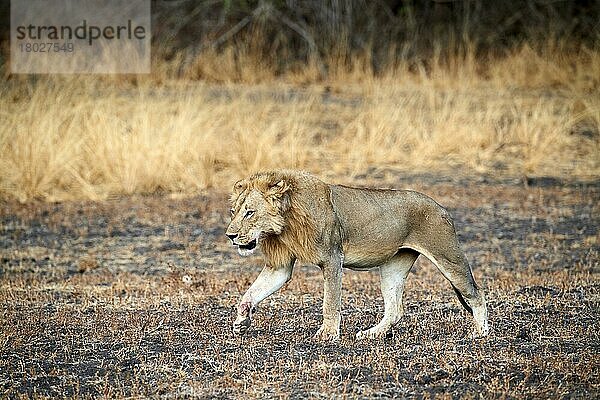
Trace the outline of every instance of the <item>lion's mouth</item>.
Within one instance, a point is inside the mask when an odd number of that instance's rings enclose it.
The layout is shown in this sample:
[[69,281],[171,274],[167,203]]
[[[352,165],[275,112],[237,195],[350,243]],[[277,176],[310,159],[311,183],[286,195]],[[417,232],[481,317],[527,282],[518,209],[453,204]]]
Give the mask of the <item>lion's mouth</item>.
[[256,239],[254,239],[248,243],[244,245],[240,244],[238,245],[239,249],[246,250],[253,250],[257,245],[258,240]]

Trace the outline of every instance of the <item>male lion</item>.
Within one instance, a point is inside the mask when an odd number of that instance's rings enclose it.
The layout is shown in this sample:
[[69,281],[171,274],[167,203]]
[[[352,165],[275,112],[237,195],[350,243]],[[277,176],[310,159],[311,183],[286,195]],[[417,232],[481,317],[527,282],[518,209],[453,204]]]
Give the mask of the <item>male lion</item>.
[[314,338],[325,340],[339,339],[342,277],[342,267],[358,270],[364,270],[379,267],[384,305],[384,316],[377,325],[357,334],[357,339],[383,337],[399,320],[403,312],[402,298],[405,280],[418,255],[422,254],[432,261],[450,282],[462,305],[474,316],[477,336],[485,336],[488,332],[487,310],[483,293],[475,283],[470,266],[460,248],[450,214],[432,199],[421,193],[405,190],[362,189],[338,185],[330,185],[307,173],[286,170],[258,173],[236,183],[231,198],[231,220],[226,233],[241,255],[250,255],[260,243],[266,260],[263,270],[241,299],[233,327],[234,333],[243,333],[249,328],[253,311],[260,302],[283,286],[291,277],[295,260],[319,265],[324,277],[323,322]]

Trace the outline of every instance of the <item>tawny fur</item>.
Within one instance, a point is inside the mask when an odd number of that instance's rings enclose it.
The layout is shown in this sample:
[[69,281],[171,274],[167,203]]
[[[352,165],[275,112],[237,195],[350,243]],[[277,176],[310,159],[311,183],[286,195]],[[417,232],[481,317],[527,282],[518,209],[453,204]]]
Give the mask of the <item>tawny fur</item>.
[[260,301],[279,288],[289,279],[296,260],[319,265],[323,270],[325,289],[323,308],[324,322],[317,335],[325,339],[336,339],[339,335],[341,280],[341,267],[360,270],[381,267],[386,312],[381,323],[358,336],[375,337],[383,335],[397,322],[402,311],[401,301],[404,280],[419,252],[431,260],[451,283],[464,307],[474,314],[479,335],[487,334],[487,313],[483,294],[476,284],[466,258],[460,249],[450,214],[430,198],[418,192],[371,189],[361,189],[327,184],[305,172],[281,170],[255,174],[236,183],[231,197],[232,219],[226,233],[240,249],[260,243],[265,257],[265,268],[240,302],[235,329],[242,331],[249,326],[251,311]]

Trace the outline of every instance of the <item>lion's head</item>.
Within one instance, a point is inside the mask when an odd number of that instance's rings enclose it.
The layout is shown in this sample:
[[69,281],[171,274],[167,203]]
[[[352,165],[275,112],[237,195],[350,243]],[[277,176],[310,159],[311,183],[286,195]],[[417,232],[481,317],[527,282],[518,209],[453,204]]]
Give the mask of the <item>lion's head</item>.
[[254,175],[249,178],[237,182],[234,186],[231,198],[231,221],[226,230],[226,234],[238,249],[239,254],[244,256],[252,254],[263,239],[270,235],[280,235],[285,225],[285,213],[290,205],[290,185],[285,179],[272,173]]

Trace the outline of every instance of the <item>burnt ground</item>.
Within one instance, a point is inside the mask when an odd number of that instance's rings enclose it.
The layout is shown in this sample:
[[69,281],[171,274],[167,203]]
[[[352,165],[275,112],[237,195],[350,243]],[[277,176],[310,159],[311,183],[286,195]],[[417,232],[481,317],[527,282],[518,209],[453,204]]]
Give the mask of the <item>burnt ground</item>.
[[[488,339],[471,339],[472,324],[442,276],[429,261],[420,258],[407,281],[404,318],[385,341],[356,342],[353,334],[377,322],[383,310],[376,272],[344,272],[342,339],[337,343],[318,343],[310,340],[320,323],[322,281],[318,268],[299,264],[289,285],[261,305],[250,332],[242,338],[230,333],[236,302],[260,270],[260,256],[240,258],[223,235],[228,207],[225,193],[208,193],[194,198],[136,197],[100,202],[0,204],[0,397],[32,397],[274,397],[309,398],[330,397],[592,398],[600,396],[600,262],[599,213],[600,185],[548,180],[493,182],[487,179],[471,180],[439,179],[429,176],[386,176],[387,186],[410,188],[429,193],[453,213],[460,238],[478,281],[486,288],[492,332]],[[381,186],[378,175],[358,177],[357,183]]]

